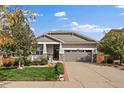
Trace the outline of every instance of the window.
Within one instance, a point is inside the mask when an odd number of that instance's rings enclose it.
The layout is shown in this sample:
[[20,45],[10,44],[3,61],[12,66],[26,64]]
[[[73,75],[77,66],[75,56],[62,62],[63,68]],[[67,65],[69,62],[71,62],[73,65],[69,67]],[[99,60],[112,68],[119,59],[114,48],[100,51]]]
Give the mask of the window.
[[66,50],[66,52],[70,52],[70,50]]
[[44,53],[41,51],[36,51],[36,55],[42,55]]
[[72,52],[76,52],[78,50],[71,50]]
[[36,51],[36,55],[42,55],[43,53],[43,48],[42,47],[38,47]]
[[91,52],[91,50],[86,50],[86,52]]
[[84,50],[79,50],[79,52],[84,52]]

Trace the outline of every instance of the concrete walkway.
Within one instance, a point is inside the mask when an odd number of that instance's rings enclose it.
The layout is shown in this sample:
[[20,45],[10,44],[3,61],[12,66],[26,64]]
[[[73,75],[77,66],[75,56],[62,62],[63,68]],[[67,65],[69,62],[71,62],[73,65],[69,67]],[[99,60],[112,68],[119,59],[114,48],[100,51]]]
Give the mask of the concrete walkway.
[[86,63],[74,62],[66,62],[65,65],[66,63],[67,72],[69,77],[69,81],[12,81],[0,82],[2,83],[0,87],[12,87],[34,88],[78,88],[82,87],[87,88],[114,88],[118,88],[124,87],[124,71],[120,70],[119,70],[115,68],[104,66],[100,66]]

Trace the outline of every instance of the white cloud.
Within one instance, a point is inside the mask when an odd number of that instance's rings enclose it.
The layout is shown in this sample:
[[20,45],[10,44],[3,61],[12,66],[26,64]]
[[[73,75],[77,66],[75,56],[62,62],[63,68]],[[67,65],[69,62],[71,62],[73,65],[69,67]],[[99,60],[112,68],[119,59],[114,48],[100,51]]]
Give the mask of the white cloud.
[[71,26],[71,30],[75,30],[80,32],[84,31],[82,32],[102,32],[108,30],[112,29],[111,28],[107,28],[99,26],[100,25],[88,24],[80,24],[76,22],[73,22],[69,25]]
[[36,19],[34,19],[28,18],[28,21],[31,22],[36,22]]
[[36,16],[43,16],[43,14],[34,13],[31,15]]
[[65,18],[61,18],[58,20],[68,20],[70,18],[63,17]]
[[32,26],[31,29],[32,31],[36,31],[35,30]]
[[[124,5],[116,5],[118,6],[114,6],[117,8],[124,9]],[[124,16],[124,12],[123,12],[119,15]]]
[[39,14],[34,12],[32,12],[28,10],[23,10],[24,15],[26,16],[30,15],[35,16],[43,16],[43,14]]
[[121,13],[122,16],[124,16],[124,13]]
[[123,10],[124,6],[124,5],[118,5],[114,7],[118,8],[122,8]]
[[60,12],[58,12],[54,14],[54,16],[59,17],[66,16],[66,12],[62,11]]
[[72,22],[71,25],[73,27],[78,26],[78,23],[76,22]]

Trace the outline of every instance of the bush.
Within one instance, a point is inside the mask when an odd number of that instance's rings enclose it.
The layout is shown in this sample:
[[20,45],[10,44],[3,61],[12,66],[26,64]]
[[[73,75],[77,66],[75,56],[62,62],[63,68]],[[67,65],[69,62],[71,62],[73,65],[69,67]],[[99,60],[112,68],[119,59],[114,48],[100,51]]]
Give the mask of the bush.
[[39,63],[41,62],[39,61],[34,61],[33,60],[32,65],[41,65]]
[[42,60],[41,58],[40,65],[44,65],[48,64],[48,60],[44,58]]
[[13,64],[15,60],[15,58],[2,58],[2,60],[3,66],[8,67],[13,66]]
[[13,62],[13,66],[18,66],[19,60],[20,59],[16,59],[14,63]]
[[64,74],[64,67],[62,63],[57,63],[55,67],[56,71],[56,72],[58,75],[63,74]]
[[48,60],[44,58],[45,59],[41,59],[41,61],[33,61],[32,64],[35,65],[44,65],[48,64]]
[[33,65],[31,64],[33,63],[28,60],[27,59],[24,63],[24,66],[28,66]]
[[[24,58],[22,63],[21,61],[21,65],[25,64],[23,65],[25,66],[29,66],[33,63],[31,62],[25,58]],[[16,59],[14,63],[13,62],[13,66],[18,66],[19,64],[19,59]]]
[[12,66],[12,62],[9,62],[5,63],[4,61],[3,66],[8,67]]
[[111,59],[107,59],[107,63],[110,64],[114,63],[113,62],[113,60]]
[[28,66],[32,65],[32,62],[26,59],[24,61],[24,66]]

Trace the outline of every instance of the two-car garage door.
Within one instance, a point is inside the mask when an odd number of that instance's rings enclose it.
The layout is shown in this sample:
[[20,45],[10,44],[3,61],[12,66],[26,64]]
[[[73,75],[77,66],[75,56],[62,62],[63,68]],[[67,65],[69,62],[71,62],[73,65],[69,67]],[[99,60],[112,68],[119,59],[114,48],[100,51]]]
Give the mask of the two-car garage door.
[[64,53],[64,61],[69,62],[87,62],[91,61],[91,50],[65,50]]

